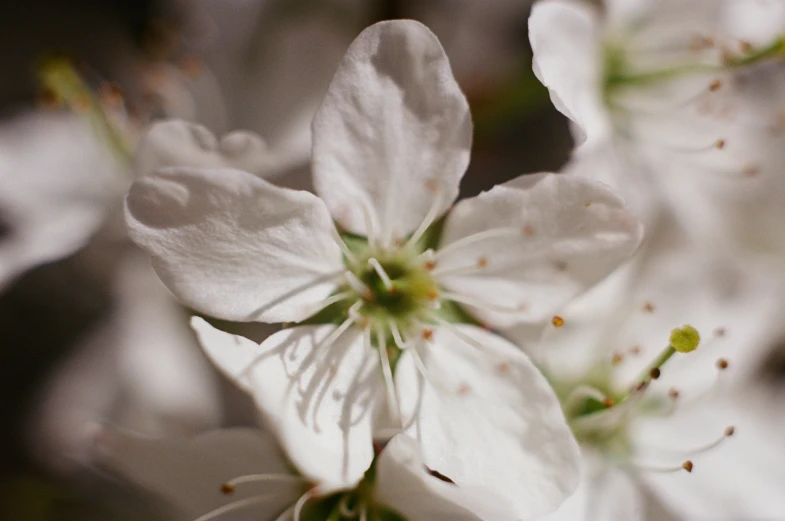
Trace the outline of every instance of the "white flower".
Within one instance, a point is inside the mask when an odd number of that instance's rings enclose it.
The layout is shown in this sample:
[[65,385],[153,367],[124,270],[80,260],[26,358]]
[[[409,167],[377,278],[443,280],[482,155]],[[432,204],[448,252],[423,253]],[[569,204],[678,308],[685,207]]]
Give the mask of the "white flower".
[[492,494],[455,485],[427,468],[415,442],[404,434],[394,437],[375,458],[374,463],[358,485],[337,489],[327,487],[318,479],[306,479],[287,461],[272,437],[263,431],[246,428],[236,428],[211,432],[189,440],[172,439],[160,440],[146,439],[116,430],[105,430],[97,437],[102,466],[164,500],[174,518],[204,521],[210,519],[272,521],[282,520],[313,521],[328,519],[348,519],[426,521],[441,519],[464,521],[511,521],[516,518],[500,508]]
[[119,199],[129,184],[118,186],[115,180],[123,176],[111,155],[93,136],[90,129],[78,117],[65,114],[33,113],[15,118],[0,127],[0,219],[3,228],[0,237],[0,290],[15,277],[31,267],[67,256],[82,247],[86,241],[102,224],[108,212],[108,203]]
[[[679,519],[774,519],[785,510],[785,501],[779,492],[785,483],[785,452],[778,441],[781,432],[767,416],[775,412],[753,392],[755,377],[780,329],[777,289],[763,272],[750,272],[737,260],[712,257],[673,232],[673,226],[663,226],[635,263],[572,303],[562,312],[563,326],[549,330],[541,343],[530,343],[531,352],[560,395],[568,420],[584,452],[584,480],[576,493],[548,520],[648,520],[653,513],[644,507],[648,494]],[[685,353],[667,351],[670,331],[687,323],[698,329],[701,339],[696,351]]]
[[[305,322],[275,334],[260,345],[215,329],[199,318],[192,321],[203,346],[219,367],[254,396],[294,463],[307,476],[316,476],[338,488],[358,482],[372,458],[370,439],[406,429],[420,442],[426,464],[463,486],[483,486],[507,500],[518,516],[528,518],[552,510],[571,490],[576,452],[551,389],[525,355],[509,342],[475,325],[450,323],[445,314],[462,303],[478,317],[498,326],[543,319],[553,308],[606,275],[638,245],[641,230],[620,199],[604,187],[580,178],[544,174],[522,177],[456,205],[444,222],[438,242],[431,225],[446,212],[458,194],[458,184],[468,163],[472,128],[467,103],[455,82],[439,41],[419,22],[401,21],[376,24],[357,37],[341,64],[314,121],[314,183],[321,199],[310,193],[283,189],[239,170],[163,169],[133,185],[127,198],[126,215],[131,237],[152,255],[154,268],[173,293],[188,305],[209,315],[234,321]],[[345,231],[342,239],[332,219]]]
[[[785,42],[781,3],[762,0],[608,1],[603,12],[583,2],[548,0],[535,4],[529,24],[536,74],[549,89],[555,106],[574,122],[579,145],[574,167],[582,174],[602,178],[619,188],[631,205],[648,221],[656,221],[659,211],[673,212],[693,237],[713,247],[742,245],[748,249],[785,251],[785,238],[781,226],[785,179],[780,173],[785,165],[783,121],[784,95],[780,87],[785,71],[780,59]],[[586,169],[588,159],[595,163]]]

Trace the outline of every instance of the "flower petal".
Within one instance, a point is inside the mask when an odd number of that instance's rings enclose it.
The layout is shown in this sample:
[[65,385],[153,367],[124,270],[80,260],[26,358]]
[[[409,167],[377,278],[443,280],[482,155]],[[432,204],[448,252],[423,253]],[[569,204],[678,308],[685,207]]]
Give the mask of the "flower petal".
[[437,519],[447,519],[459,521],[502,521],[517,519],[511,512],[500,511],[500,504],[493,501],[498,499],[491,493],[458,486],[444,481],[428,473],[417,443],[406,435],[402,434],[394,437],[385,447],[377,461],[376,470],[375,499],[380,503],[389,507],[408,521],[431,521]]
[[234,321],[300,321],[318,310],[319,303],[335,289],[334,279],[344,270],[340,250],[332,235],[334,226],[326,209],[319,199],[310,193],[279,188],[250,174],[234,170],[204,170],[184,168],[169,168],[137,181],[132,187],[126,199],[126,218],[131,238],[153,256],[154,269],[172,292],[186,304],[209,315]]
[[[192,321],[206,352],[225,370],[240,379],[240,384],[251,391],[270,428],[275,432],[289,457],[303,475],[317,481],[325,491],[352,486],[361,479],[373,458],[372,427],[381,393],[381,375],[376,357],[365,348],[359,331],[349,329],[329,346],[325,343],[337,327],[331,325],[300,326],[278,332],[258,346],[247,340],[216,330],[199,318]],[[246,357],[239,353],[247,349]]]
[[440,216],[457,196],[459,183],[469,162],[472,127],[468,104],[453,77],[448,60],[437,38],[422,24],[406,19],[375,24],[363,32],[349,48],[314,119],[313,126],[313,165],[315,187],[335,218],[346,230],[367,236],[363,207],[371,214],[376,238],[386,241],[402,238],[416,230],[434,204]]
[[606,116],[601,97],[602,73],[599,30],[596,10],[582,3],[559,0],[545,0],[534,4],[529,21],[529,37],[533,53],[533,66],[536,77],[549,89],[552,102],[556,108],[576,124],[576,141],[580,144],[587,140],[594,141],[605,137],[610,131],[610,123]]
[[111,204],[119,199],[128,186],[127,179],[110,153],[83,120],[71,114],[33,113],[0,125],[0,288],[26,269],[67,256],[80,249],[101,225],[109,212]]
[[159,169],[171,166],[205,168],[231,168],[245,171],[264,177],[274,174],[277,170],[276,159],[259,136],[250,132],[236,131],[225,135],[219,140],[204,126],[180,120],[168,120],[152,125],[141,140],[135,158],[138,176],[144,176],[152,173]]
[[460,487],[480,488],[494,493],[510,506],[518,518],[533,518],[554,510],[578,485],[580,452],[564,419],[559,402],[545,378],[519,349],[501,337],[477,327],[456,324],[448,329],[442,327],[433,332],[433,343],[422,343],[419,347],[427,377],[425,385],[409,353],[404,353],[396,368],[396,384],[404,418],[413,418],[410,432],[421,442],[425,464],[451,479]]
[[[735,433],[720,446],[708,452],[688,456],[694,463],[694,471],[672,474],[642,473],[641,478],[679,519],[779,519],[785,511],[785,497],[782,493],[785,482],[785,453],[782,442],[784,424],[781,406],[769,396],[757,396],[747,390],[736,389],[728,395],[685,406],[667,419],[653,418],[636,423],[631,434],[638,449],[647,450],[639,459],[678,466],[685,457],[679,450],[701,446],[720,437],[729,424],[735,427]],[[652,449],[665,446],[666,451]]]
[[638,484],[624,471],[591,457],[587,457],[588,468],[576,492],[572,495],[561,505],[557,511],[544,517],[541,521],[644,521],[645,504]]
[[641,226],[619,197],[604,185],[587,179],[553,174],[525,175],[456,205],[447,219],[434,273],[444,287],[479,304],[469,308],[484,320],[496,326],[504,327],[523,322],[538,321],[551,315],[557,307],[604,277],[631,255],[640,242],[642,233]]
[[116,429],[106,428],[97,436],[98,463],[104,468],[118,474],[125,479],[163,499],[166,505],[178,513],[177,519],[195,518],[234,501],[271,493],[269,501],[251,505],[232,515],[221,516],[221,520],[273,519],[294,502],[302,492],[304,483],[295,479],[278,482],[239,484],[230,498],[222,490],[222,485],[233,478],[254,474],[274,474],[295,477],[272,436],[258,429],[238,428],[213,431],[194,438],[178,439],[158,439],[146,438]]

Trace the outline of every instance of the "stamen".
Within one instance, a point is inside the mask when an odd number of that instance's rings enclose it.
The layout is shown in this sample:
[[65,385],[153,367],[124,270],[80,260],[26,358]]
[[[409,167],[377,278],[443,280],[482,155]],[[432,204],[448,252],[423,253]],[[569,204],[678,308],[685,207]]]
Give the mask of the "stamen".
[[303,494],[298,500],[294,506],[293,521],[300,521],[302,509],[307,501],[311,499],[314,494],[315,489],[313,488]]
[[347,270],[344,274],[347,282],[352,289],[365,300],[369,301],[373,300],[375,296],[372,290],[366,285],[352,272]]
[[564,317],[562,317],[558,315],[554,315],[552,318],[551,323],[554,327],[559,328],[563,326],[565,322],[563,318]]
[[505,313],[517,313],[521,311],[520,309],[506,306],[498,306],[469,296],[446,291],[442,291],[441,295],[443,299],[450,300],[476,308],[494,312]]
[[264,495],[255,496],[236,501],[215,509],[195,519],[194,521],[207,521],[215,518],[227,513],[252,505],[259,503],[263,503],[277,494],[262,494]]
[[[394,382],[389,357],[387,350],[385,335],[381,327],[377,329],[377,340],[383,374],[388,398],[387,402],[390,415],[391,418],[397,418],[403,429],[403,423],[402,416],[396,395]],[[367,338],[370,344],[370,328],[366,329]]]
[[319,312],[333,304],[353,297],[355,296],[354,293],[348,291],[335,294],[319,302],[308,314],[313,315]]
[[331,228],[331,233],[334,240],[341,250],[343,254],[346,258],[349,264],[356,266],[358,262],[356,257],[351,251],[348,246],[338,232],[334,225]]
[[681,465],[670,467],[663,467],[644,465],[646,464],[634,463],[630,464],[630,466],[640,471],[659,473],[673,473],[685,470],[689,473],[691,473],[694,466],[691,460],[685,460]]
[[420,254],[415,258],[414,263],[422,263],[424,268],[429,271],[431,271],[436,267],[436,263],[434,259],[435,253],[433,249],[429,248]]
[[445,320],[434,313],[429,313],[428,317],[438,324],[451,332],[451,333],[478,350],[485,352],[486,350],[484,346],[474,339],[460,330],[451,323]]
[[647,446],[647,450],[652,450],[673,456],[692,457],[705,453],[717,447],[726,441],[727,438],[732,436],[735,432],[735,427],[731,426],[727,426],[723,431],[722,435],[710,442],[704,445],[689,449],[675,449],[663,447],[653,447]]
[[514,227],[500,227],[481,231],[470,235],[469,235],[449,244],[442,248],[436,251],[435,256],[436,259],[443,255],[452,251],[455,249],[488,239],[507,236],[516,236],[522,233],[520,228]]
[[406,348],[407,344],[403,338],[397,325],[393,319],[388,320],[389,327],[395,343],[398,348],[402,350]]
[[368,263],[374,270],[378,275],[382,281],[386,289],[391,292],[394,290],[394,287],[391,279],[377,259],[373,258],[368,259]]
[[377,251],[377,246],[375,233],[373,223],[373,219],[370,210],[363,201],[360,205],[362,211],[364,223],[366,228],[366,237],[368,241],[369,248],[373,251]]
[[430,208],[420,225],[407,241],[404,246],[406,249],[416,243],[435,220],[441,207],[441,190],[435,194]]
[[572,412],[585,402],[586,399],[592,399],[600,403],[604,403],[608,397],[601,391],[595,387],[587,385],[580,385],[575,388],[572,391],[565,401],[563,408],[568,418]]
[[[235,486],[244,483],[265,481],[266,482],[302,482],[306,480],[303,477],[294,475],[280,474],[249,474],[231,479],[222,485],[222,491],[225,491],[224,486],[233,491]],[[227,494],[232,492],[223,492]]]

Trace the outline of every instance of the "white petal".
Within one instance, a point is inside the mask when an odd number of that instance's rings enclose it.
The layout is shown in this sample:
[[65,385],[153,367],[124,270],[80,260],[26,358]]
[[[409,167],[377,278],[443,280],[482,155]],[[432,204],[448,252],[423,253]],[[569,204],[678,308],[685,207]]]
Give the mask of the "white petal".
[[303,489],[304,483],[293,479],[276,483],[261,482],[236,485],[235,493],[229,496],[221,492],[222,485],[232,478],[254,474],[294,475],[272,436],[258,429],[240,428],[213,431],[194,438],[178,439],[160,439],[146,438],[116,429],[106,428],[97,436],[96,443],[99,464],[134,484],[160,497],[166,505],[177,513],[176,519],[193,519],[234,501],[269,493],[273,495],[269,501],[257,504],[220,517],[220,519],[238,521],[250,519],[271,520],[296,501]]
[[[701,520],[706,519],[779,519],[785,511],[785,497],[782,493],[785,483],[785,450],[782,445],[783,427],[781,406],[767,397],[762,401],[751,393],[736,391],[731,397],[705,401],[690,408],[685,408],[666,420],[654,418],[637,424],[633,434],[636,445],[642,450],[648,448],[645,460],[678,465],[685,455],[668,453],[703,445],[721,436],[727,425],[734,425],[735,433],[720,446],[704,454],[688,456],[694,463],[693,472],[671,474],[641,473],[641,477],[659,498],[681,519]],[[665,451],[654,451],[653,447],[664,447]]]
[[459,521],[502,521],[517,519],[511,512],[502,510],[497,497],[491,493],[458,486],[444,481],[427,473],[417,442],[403,434],[395,437],[386,445],[377,461],[376,468],[375,499],[380,503],[390,508],[408,521],[454,520]]
[[102,223],[112,203],[117,201],[127,188],[127,179],[106,146],[97,139],[90,127],[76,115],[58,113],[33,113],[0,125],[0,243],[0,288],[21,272],[34,266],[69,255],[84,245]]
[[610,127],[602,102],[602,63],[598,16],[593,7],[577,2],[558,0],[548,0],[535,3],[529,21],[529,37],[533,53],[533,68],[538,79],[549,89],[552,102],[558,110],[579,126],[576,139],[580,145],[584,141],[600,140],[608,134]]
[[164,167],[231,168],[246,171],[263,177],[274,174],[277,170],[276,159],[259,136],[250,132],[236,131],[225,135],[219,140],[206,128],[200,125],[180,120],[169,120],[153,124],[141,140],[135,157],[137,174],[142,177]]
[[644,502],[637,484],[625,472],[589,456],[583,478],[576,492],[563,503],[557,511],[544,517],[541,521],[644,521]]
[[169,168],[137,181],[132,187],[126,199],[126,218],[131,238],[152,255],[154,269],[172,292],[186,304],[209,315],[234,321],[299,321],[312,314],[320,302],[336,288],[334,279],[343,269],[340,250],[332,235],[334,226],[323,203],[310,193],[279,188],[250,174],[234,170],[203,170],[183,168]]
[[[576,177],[551,174],[521,176],[476,197],[459,202],[450,213],[444,229],[435,273],[442,285],[452,291],[489,305],[488,309],[468,308],[495,326],[508,326],[521,322],[530,322],[549,317],[557,307],[604,277],[630,256],[640,242],[642,231],[639,223],[616,194],[600,183]],[[493,306],[510,310],[506,312],[494,311]],[[449,273],[464,268],[469,271]]]
[[373,458],[372,427],[380,394],[381,377],[376,356],[365,348],[359,331],[350,329],[329,348],[323,343],[337,327],[329,325],[297,327],[281,331],[271,336],[260,345],[214,329],[198,318],[193,320],[204,348],[223,370],[240,376],[240,384],[251,391],[270,428],[277,434],[290,459],[304,475],[315,480],[326,490],[352,486],[361,478]]
[[[433,341],[420,348],[429,383],[424,386],[409,354],[405,353],[397,364],[396,383],[404,416],[415,419],[411,431],[421,444],[426,465],[450,478],[460,487],[475,487],[491,491],[510,505],[517,517],[527,519],[553,511],[578,485],[580,453],[570,431],[566,424],[558,401],[547,381],[522,352],[500,336],[473,326],[455,325],[461,337],[441,326],[435,332]],[[477,345],[466,343],[467,336]]]
[[351,232],[367,235],[362,206],[367,206],[373,220],[375,236],[383,240],[402,238],[416,230],[433,204],[441,215],[457,196],[459,182],[469,162],[472,125],[467,102],[454,79],[446,56],[436,37],[421,23],[405,20],[378,23],[365,30],[350,47],[340,65],[313,123],[313,154],[315,187],[338,222]]

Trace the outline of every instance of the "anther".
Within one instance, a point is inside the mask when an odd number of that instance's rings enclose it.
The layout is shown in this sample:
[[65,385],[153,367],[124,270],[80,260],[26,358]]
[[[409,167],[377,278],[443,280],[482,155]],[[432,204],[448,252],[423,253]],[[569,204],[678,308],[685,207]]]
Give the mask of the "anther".
[[618,353],[614,353],[612,356],[611,360],[611,364],[615,366],[616,366],[622,363],[624,359],[622,354]]
[[422,338],[426,341],[431,342],[433,339],[434,332],[433,329],[423,329],[421,334]]
[[554,315],[552,318],[551,322],[554,327],[559,328],[563,326],[565,322],[563,318],[562,317],[558,315]]
[[236,488],[236,487],[228,483],[223,483],[225,484],[222,484],[220,489],[222,494],[227,495],[231,495],[235,492]]
[[652,367],[649,373],[650,378],[654,380],[658,379],[660,377],[661,373],[660,369],[656,367]]
[[735,433],[735,427],[733,426],[729,426],[725,429],[724,434],[727,437],[733,436]]
[[691,473],[694,467],[694,466],[691,460],[687,460],[682,464],[682,468],[688,472],[689,473]]
[[641,347],[638,345],[636,345],[629,349],[630,354],[631,354],[635,356],[639,355],[641,352]]
[[686,353],[693,351],[697,348],[700,342],[700,334],[695,328],[689,325],[685,325],[681,327],[673,329],[670,336],[670,347],[679,352]]
[[715,142],[714,147],[716,148],[719,150],[720,150],[724,149],[726,145],[726,141],[723,139],[719,139]]
[[729,365],[728,361],[725,358],[721,358],[717,360],[716,365],[718,369],[723,370],[727,369]]
[[668,392],[668,396],[673,400],[677,400],[679,398],[680,394],[678,390],[674,388],[670,388]]
[[428,271],[431,271],[436,268],[437,265],[435,261],[431,260],[427,261],[423,264],[424,269]]
[[723,337],[725,336],[727,332],[726,328],[722,327],[719,327],[714,330],[714,335],[717,337]]
[[527,223],[522,226],[521,232],[524,237],[530,238],[534,236],[535,234],[535,229],[532,225]]
[[615,401],[610,397],[606,397],[603,401],[603,405],[607,408],[610,408],[614,406],[615,405]]
[[487,267],[488,263],[488,261],[487,257],[483,256],[482,256],[478,259],[477,263],[477,267],[482,269],[483,268]]
[[649,301],[648,301],[643,305],[642,310],[648,313],[653,313],[656,309],[653,303]]
[[716,79],[710,83],[709,87],[709,91],[714,92],[715,92],[720,89],[722,84],[720,80]]

